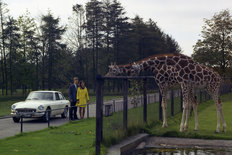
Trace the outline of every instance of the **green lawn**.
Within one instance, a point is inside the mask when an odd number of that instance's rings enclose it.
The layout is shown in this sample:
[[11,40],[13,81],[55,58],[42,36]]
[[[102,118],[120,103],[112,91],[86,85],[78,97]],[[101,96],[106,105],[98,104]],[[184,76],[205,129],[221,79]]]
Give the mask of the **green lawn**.
[[[215,105],[211,99],[207,102],[200,105],[198,109],[199,123],[199,128],[198,132],[194,131],[194,125],[195,121],[194,120],[194,116],[190,117],[189,128],[187,132],[180,133],[179,131],[179,127],[181,119],[181,114],[177,114],[174,118],[169,118],[168,121],[169,127],[167,128],[161,128],[161,124],[158,124],[153,127],[149,128],[146,128],[147,131],[153,135],[160,136],[186,137],[197,138],[218,139],[232,139],[232,132],[231,128],[232,124],[231,118],[232,118],[231,114],[232,110],[232,93],[230,93],[230,94],[222,96],[224,116],[227,124],[227,129],[226,133],[221,132],[217,134],[215,132],[217,121],[217,116],[216,109]],[[222,123],[221,125],[221,131],[222,129]]]
[[[232,93],[222,96],[224,113],[228,128],[226,133],[220,133],[218,134],[214,133],[216,126],[216,109],[211,100],[200,105],[198,109],[199,119],[199,131],[193,131],[194,127],[194,117],[190,116],[190,122],[189,131],[182,133],[179,132],[180,119],[182,114],[177,112],[180,110],[179,103],[179,98],[175,98],[175,113],[177,113],[174,117],[169,117],[168,120],[169,128],[161,128],[162,123],[158,119],[158,104],[156,103],[148,105],[148,125],[143,124],[142,107],[135,108],[128,110],[128,130],[126,133],[122,128],[122,112],[119,112],[110,117],[104,117],[103,138],[103,143],[102,150],[104,155],[106,152],[106,147],[107,147],[118,142],[124,138],[141,132],[146,132],[152,135],[161,136],[168,136],[189,137],[196,138],[219,139],[232,139],[232,133],[231,128],[232,124],[231,120],[232,98]],[[53,127],[39,131],[28,133],[20,134],[16,136],[0,140],[0,154],[94,154],[95,146],[94,148],[95,134],[95,118],[78,121],[69,123],[59,127]],[[170,115],[170,107],[168,113]]]
[[[216,109],[215,105],[212,100],[203,103],[198,106],[199,127],[199,131],[194,131],[194,114],[192,111],[192,115],[190,118],[189,131],[182,133],[179,132],[179,127],[181,119],[182,113],[180,113],[180,98],[178,97],[174,99],[174,113],[177,114],[173,117],[171,117],[170,99],[168,102],[168,107],[167,111],[168,117],[168,128],[162,128],[162,122],[158,120],[159,116],[158,107],[158,103],[148,104],[147,115],[148,124],[147,125],[143,123],[143,107],[139,107],[128,110],[128,131],[123,130],[123,122],[122,124],[123,117],[123,113],[121,112],[116,113],[112,116],[108,117],[104,117],[103,132],[103,143],[107,146],[111,146],[109,145],[115,144],[126,137],[132,135],[142,132],[146,132],[152,135],[161,136],[185,137],[200,138],[223,139],[232,139],[232,132],[229,128],[232,126],[232,122],[230,121],[232,109],[232,93],[229,94],[222,97],[224,113],[225,119],[227,123],[228,128],[226,133],[215,134],[216,124],[217,120],[216,113]],[[203,102],[205,99],[203,96],[202,98]]]
[[[119,141],[128,136],[134,135],[140,132],[144,132],[145,125],[143,121],[143,106],[138,107],[134,108],[128,110],[128,132],[125,132],[125,130],[123,130],[123,111],[115,113],[111,116],[103,118],[103,143],[107,146],[111,146],[109,145],[115,144]],[[154,124],[158,123],[159,119],[159,104],[157,101],[156,103],[148,104],[147,107],[147,116],[148,126],[154,126]],[[175,99],[174,97],[174,112],[175,114],[180,112],[180,97],[176,97]],[[171,101],[167,99],[167,104],[168,106],[167,113],[169,117],[171,114]]]
[[[19,134],[19,135],[1,140],[0,141],[0,154],[17,154],[22,155],[26,154],[30,155],[33,154],[43,155],[47,154],[52,155],[61,155],[65,154],[76,155],[80,154],[81,155],[90,155],[94,154],[95,147],[94,143],[95,139],[95,119],[94,118],[90,119],[87,119],[70,123],[59,127],[53,127],[49,128],[39,131],[28,133]],[[106,152],[106,148],[103,146],[103,152]]]
[[0,96],[0,116],[2,116],[10,114],[11,106],[13,103],[18,102],[26,99],[24,98],[26,97],[24,97],[20,95],[9,96],[11,95],[7,96]]

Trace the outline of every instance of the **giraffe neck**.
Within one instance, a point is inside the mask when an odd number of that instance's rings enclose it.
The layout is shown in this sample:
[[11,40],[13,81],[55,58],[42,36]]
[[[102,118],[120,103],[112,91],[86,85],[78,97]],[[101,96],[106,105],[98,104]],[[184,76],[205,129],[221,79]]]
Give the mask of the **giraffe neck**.
[[124,74],[128,75],[130,72],[132,68],[132,66],[130,65],[121,65],[123,66],[118,66],[119,68],[119,74]]

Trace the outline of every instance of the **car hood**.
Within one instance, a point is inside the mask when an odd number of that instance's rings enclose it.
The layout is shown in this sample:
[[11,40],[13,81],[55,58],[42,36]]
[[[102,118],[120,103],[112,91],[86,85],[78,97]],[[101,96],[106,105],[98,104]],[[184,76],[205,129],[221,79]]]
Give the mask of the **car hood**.
[[44,105],[45,105],[51,102],[52,101],[38,100],[25,100],[27,101],[18,102],[14,104],[16,106],[15,109],[22,108],[32,108],[36,109],[39,107],[37,106]]

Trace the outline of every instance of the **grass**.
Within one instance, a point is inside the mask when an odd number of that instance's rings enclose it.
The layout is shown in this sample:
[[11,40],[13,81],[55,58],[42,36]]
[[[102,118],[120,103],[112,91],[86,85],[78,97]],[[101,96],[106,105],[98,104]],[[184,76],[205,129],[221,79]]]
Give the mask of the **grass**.
[[[215,105],[212,100],[203,103],[198,106],[199,127],[199,131],[194,131],[194,126],[195,122],[194,117],[192,111],[192,116],[190,117],[189,128],[187,132],[179,133],[179,127],[181,119],[182,113],[180,113],[180,97],[174,99],[174,113],[177,114],[173,117],[171,117],[170,99],[168,102],[168,107],[167,111],[168,117],[168,128],[162,128],[162,123],[159,119],[158,103],[148,104],[147,113],[147,117],[148,123],[146,124],[143,123],[143,107],[139,107],[128,110],[128,131],[123,130],[123,112],[114,113],[113,116],[108,117],[104,117],[103,130],[103,141],[104,145],[109,146],[117,143],[121,140],[129,136],[145,132],[155,136],[181,137],[197,138],[216,139],[232,139],[232,132],[229,128],[232,124],[231,120],[232,98],[232,93],[222,96],[224,116],[227,123],[228,128],[227,132],[225,133],[220,132],[219,134],[215,134],[216,124],[217,120],[216,113],[216,109]],[[202,96],[203,101],[206,99]]]
[[[158,124],[154,126],[146,129],[150,134],[157,136],[181,137],[197,138],[214,139],[232,139],[232,133],[231,128],[232,124],[231,120],[232,102],[232,93],[229,94],[225,95],[222,96],[224,116],[227,124],[227,129],[226,133],[221,132],[219,133],[217,134],[215,133],[217,121],[217,116],[216,109],[215,105],[212,100],[210,100],[199,106],[198,107],[199,127],[198,132],[194,131],[194,125],[195,123],[194,116],[190,117],[189,128],[187,132],[180,133],[179,131],[179,127],[181,119],[181,114],[177,114],[175,117],[171,118],[168,119],[169,128],[161,128],[161,123]],[[221,130],[222,132],[222,123],[221,125]]]
[[[147,125],[143,123],[143,106],[138,107],[134,108],[128,110],[128,131],[123,130],[123,111],[115,113],[111,116],[103,118],[103,141],[104,145],[109,146],[117,143],[121,140],[129,136],[134,135],[141,132],[145,132],[145,130],[144,130]],[[147,107],[147,118],[148,126],[155,126],[153,125],[159,122],[159,104],[157,101],[156,103],[148,104]],[[180,97],[176,97],[175,99],[174,97],[174,112],[175,114],[179,112],[180,112]],[[167,108],[168,106],[167,113],[169,117],[171,114],[171,101],[167,99]]]
[[[60,155],[65,154],[76,155],[80,154],[81,155],[90,155],[94,154],[95,148],[94,142],[95,140],[95,119],[93,118],[91,119],[87,119],[79,121],[69,123],[65,125],[58,127],[52,127],[39,131],[27,133],[19,134],[13,137],[7,138],[0,141],[0,154],[17,154],[21,155],[28,154],[36,154],[41,155],[39,154]],[[106,151],[106,147],[102,147],[103,155]]]
[[20,95],[15,95],[13,96],[0,96],[0,116],[4,116],[10,114],[11,105],[17,102],[21,101],[25,99],[26,98]]
[[[105,154],[107,147],[118,142],[124,138],[139,133],[146,132],[152,135],[157,136],[180,137],[200,138],[211,139],[232,139],[232,131],[229,129],[232,125],[231,119],[232,99],[232,93],[222,96],[224,115],[227,122],[228,129],[226,133],[221,132],[218,134],[214,133],[216,126],[216,109],[211,100],[203,103],[198,106],[199,126],[199,131],[193,131],[194,127],[194,118],[192,115],[190,118],[189,131],[181,133],[179,131],[179,127],[181,119],[181,113],[177,113],[180,111],[179,102],[179,98],[175,98],[175,110],[176,115],[174,117],[170,117],[170,101],[168,101],[168,128],[161,128],[162,122],[158,120],[158,103],[148,104],[148,125],[144,124],[142,114],[143,108],[139,107],[128,110],[128,131],[122,130],[122,112],[114,113],[113,116],[108,117],[104,117],[103,138],[102,153]],[[58,127],[53,127],[39,131],[20,134],[16,136],[0,140],[0,154],[72,154],[94,154],[95,128],[95,119],[93,118],[74,122]]]

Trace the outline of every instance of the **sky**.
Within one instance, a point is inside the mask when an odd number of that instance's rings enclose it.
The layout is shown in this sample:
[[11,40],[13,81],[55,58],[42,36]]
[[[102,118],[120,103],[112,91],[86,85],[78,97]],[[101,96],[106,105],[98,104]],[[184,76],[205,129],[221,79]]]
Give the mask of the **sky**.
[[[201,31],[204,24],[204,18],[211,19],[214,14],[219,12],[225,9],[230,9],[231,14],[232,16],[232,0],[119,0],[127,13],[128,17],[132,18],[136,15],[138,15],[146,21],[150,18],[157,23],[158,26],[166,33],[172,36],[179,44],[184,54],[188,55],[190,56],[193,52],[193,46],[197,41],[200,37]],[[72,13],[72,6],[75,4],[85,4],[90,0],[1,0],[8,5],[8,9],[10,10],[10,14],[16,18],[25,13],[27,9],[34,18],[38,19],[42,14],[46,14],[49,9],[56,17],[60,17],[63,24],[68,24],[68,18]]]

